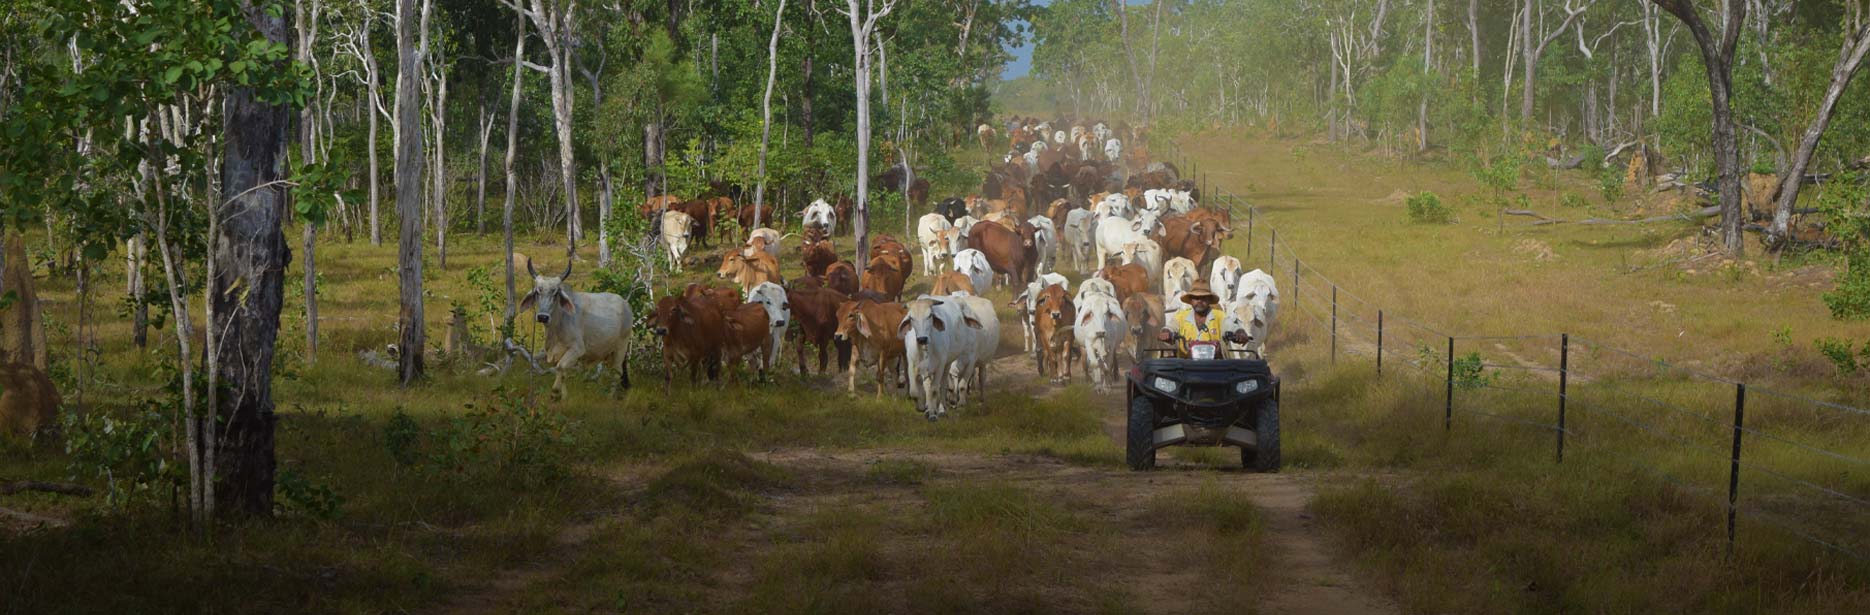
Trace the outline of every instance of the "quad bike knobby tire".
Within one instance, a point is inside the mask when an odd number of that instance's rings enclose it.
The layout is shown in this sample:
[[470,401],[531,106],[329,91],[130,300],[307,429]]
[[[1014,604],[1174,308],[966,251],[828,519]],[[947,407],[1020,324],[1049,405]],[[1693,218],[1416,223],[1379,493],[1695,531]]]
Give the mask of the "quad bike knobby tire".
[[1281,457],[1278,403],[1277,398],[1269,397],[1263,401],[1254,414],[1255,418],[1256,449],[1240,448],[1242,466],[1246,469],[1257,472],[1278,472],[1281,467]]
[[1156,419],[1154,408],[1149,399],[1142,396],[1136,396],[1129,401],[1126,446],[1126,461],[1131,470],[1140,471],[1153,469],[1156,464],[1156,452],[1153,441]]

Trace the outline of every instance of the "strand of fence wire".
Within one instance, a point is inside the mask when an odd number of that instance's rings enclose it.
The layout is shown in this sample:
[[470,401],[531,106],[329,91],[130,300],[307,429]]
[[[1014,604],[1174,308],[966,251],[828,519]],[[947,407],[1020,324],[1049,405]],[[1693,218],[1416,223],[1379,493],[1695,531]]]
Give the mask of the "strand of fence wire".
[[1505,364],[1486,362],[1482,362],[1479,367],[1491,369],[1514,370],[1546,372],[1555,372],[1553,373],[1570,370],[1563,370],[1557,367],[1536,365]]
[[1749,427],[1741,426],[1740,430],[1748,434],[1764,438],[1850,463],[1858,465],[1870,465],[1869,461],[1845,454],[1832,451],[1787,439],[1773,434],[1757,430]]
[[1756,387],[1749,384],[1748,389],[1749,394],[1759,393],[1774,397],[1857,414],[1870,416],[1870,410],[1844,404],[1812,399],[1763,387]]
[[1616,391],[1615,395],[1631,398],[1645,402],[1658,408],[1689,416],[1715,426],[1724,428],[1728,426],[1726,422],[1696,411],[1668,402],[1652,398],[1642,394],[1624,391]]
[[1742,462],[1738,459],[1733,459],[1733,463],[1740,464],[1743,470],[1750,470],[1758,472],[1815,490],[1819,491],[1849,502],[1861,508],[1870,507],[1870,502],[1855,496],[1841,492],[1794,477],[1786,475],[1762,466],[1752,466]]
[[1569,398],[1571,395],[1561,395],[1559,392],[1551,390],[1541,390],[1523,387],[1515,387],[1500,385],[1496,383],[1489,382],[1481,384],[1481,388],[1493,389],[1515,393],[1545,397],[1549,397],[1558,398],[1562,397]]
[[1552,424],[1538,422],[1516,417],[1476,410],[1462,407],[1457,403],[1453,409],[1454,413],[1476,415],[1513,423],[1539,428],[1544,430],[1570,433],[1569,429],[1561,429]]
[[1652,365],[1676,371],[1707,380],[1733,385],[1742,383],[1733,380],[1674,365],[1662,359],[1651,357],[1647,357],[1625,350],[1582,337],[1572,336],[1571,340],[1595,351],[1605,351],[1624,356]]
[[1650,433],[1658,437],[1666,439],[1693,449],[1703,445],[1697,444],[1680,436],[1673,434],[1654,426],[1613,411],[1594,403],[1585,402],[1567,394],[1568,408],[1574,408],[1585,411],[1609,416],[1623,423]]
[[1530,335],[1506,335],[1484,336],[1450,336],[1459,341],[1508,341],[1558,339],[1562,336],[1559,334],[1532,334]]

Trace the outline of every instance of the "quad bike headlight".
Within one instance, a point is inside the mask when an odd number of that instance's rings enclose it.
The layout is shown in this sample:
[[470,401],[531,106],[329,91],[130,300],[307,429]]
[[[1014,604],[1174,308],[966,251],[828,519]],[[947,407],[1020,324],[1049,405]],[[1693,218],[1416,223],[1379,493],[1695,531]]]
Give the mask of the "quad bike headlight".
[[1175,393],[1179,386],[1178,383],[1168,378],[1157,376],[1152,380],[1152,385],[1159,390],[1165,393]]
[[1236,392],[1242,394],[1247,394],[1256,391],[1259,387],[1259,382],[1253,378],[1236,383],[1235,388]]

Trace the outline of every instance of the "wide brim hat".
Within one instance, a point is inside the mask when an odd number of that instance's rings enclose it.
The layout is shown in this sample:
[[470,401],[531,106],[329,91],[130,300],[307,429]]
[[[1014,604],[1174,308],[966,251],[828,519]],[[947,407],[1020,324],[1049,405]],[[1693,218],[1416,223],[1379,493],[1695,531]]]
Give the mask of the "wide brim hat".
[[1191,303],[1194,298],[1205,298],[1209,304],[1214,304],[1219,302],[1219,297],[1210,288],[1209,284],[1205,281],[1196,281],[1191,287],[1180,296],[1181,303]]

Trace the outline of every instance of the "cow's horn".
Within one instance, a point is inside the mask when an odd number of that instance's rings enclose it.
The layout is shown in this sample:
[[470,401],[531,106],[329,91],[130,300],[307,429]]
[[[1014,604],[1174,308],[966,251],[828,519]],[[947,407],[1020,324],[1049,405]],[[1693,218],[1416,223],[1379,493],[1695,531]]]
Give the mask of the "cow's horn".
[[561,281],[568,279],[572,272],[573,263],[570,255],[568,255],[568,259],[565,270],[560,277]]
[[538,275],[531,260],[532,259],[527,259],[526,265],[527,267],[527,272],[530,277],[538,278]]

